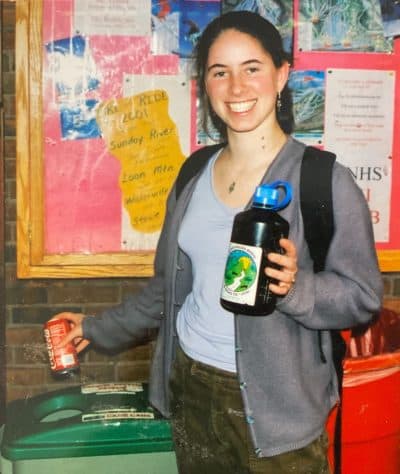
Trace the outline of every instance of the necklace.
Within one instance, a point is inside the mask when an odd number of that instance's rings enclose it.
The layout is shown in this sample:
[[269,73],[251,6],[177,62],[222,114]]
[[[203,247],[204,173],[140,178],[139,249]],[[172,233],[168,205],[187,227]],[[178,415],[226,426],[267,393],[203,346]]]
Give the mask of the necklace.
[[234,181],[229,185],[228,190],[228,192],[231,193],[234,191],[236,184],[236,182]]

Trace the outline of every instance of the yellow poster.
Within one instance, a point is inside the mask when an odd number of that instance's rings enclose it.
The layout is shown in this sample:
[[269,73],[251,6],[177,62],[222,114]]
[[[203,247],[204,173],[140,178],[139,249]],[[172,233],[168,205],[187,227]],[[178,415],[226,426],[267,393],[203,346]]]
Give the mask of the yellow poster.
[[176,125],[169,114],[169,96],[166,90],[160,89],[153,89],[133,96],[106,101],[101,104],[97,112],[97,120],[109,152],[121,162],[121,170],[119,182],[123,198],[123,205],[129,216],[132,228],[141,233],[153,233],[160,230],[165,216],[165,207],[167,195],[175,179],[185,157],[181,149],[178,130]]

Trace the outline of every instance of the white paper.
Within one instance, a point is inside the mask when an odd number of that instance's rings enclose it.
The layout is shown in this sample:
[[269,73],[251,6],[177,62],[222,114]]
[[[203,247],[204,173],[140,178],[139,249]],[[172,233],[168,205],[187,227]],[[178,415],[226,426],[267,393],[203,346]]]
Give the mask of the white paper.
[[151,36],[151,0],[75,0],[74,5],[74,24],[75,30],[81,34],[90,35],[111,35],[134,36]]
[[325,148],[337,154],[338,161],[349,168],[363,192],[369,204],[376,242],[389,242],[390,210],[392,175],[392,162],[395,71],[330,69],[326,76]]

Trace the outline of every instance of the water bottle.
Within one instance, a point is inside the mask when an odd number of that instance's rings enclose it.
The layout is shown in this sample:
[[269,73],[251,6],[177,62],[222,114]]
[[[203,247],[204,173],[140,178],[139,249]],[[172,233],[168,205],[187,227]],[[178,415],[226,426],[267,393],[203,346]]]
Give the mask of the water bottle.
[[236,314],[259,316],[272,313],[276,304],[277,296],[268,289],[271,279],[265,275],[264,269],[266,266],[277,267],[273,263],[268,261],[267,256],[270,252],[283,253],[279,243],[280,238],[288,238],[289,224],[277,211],[282,210],[290,203],[292,195],[292,189],[290,184],[284,181],[276,181],[270,184],[264,184],[257,187],[253,199],[251,208],[237,214],[234,219],[229,248],[225,269],[220,302],[224,308]]

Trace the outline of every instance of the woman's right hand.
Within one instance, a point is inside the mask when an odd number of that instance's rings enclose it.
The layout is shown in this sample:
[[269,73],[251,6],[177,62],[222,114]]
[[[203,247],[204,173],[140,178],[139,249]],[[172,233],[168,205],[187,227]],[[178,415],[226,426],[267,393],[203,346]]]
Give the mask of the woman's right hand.
[[85,315],[80,313],[64,312],[55,315],[52,319],[65,319],[69,321],[71,325],[71,330],[65,337],[57,346],[57,347],[61,348],[65,346],[70,342],[74,344],[78,353],[84,349],[90,344],[89,340],[83,338],[82,320],[85,318]]

